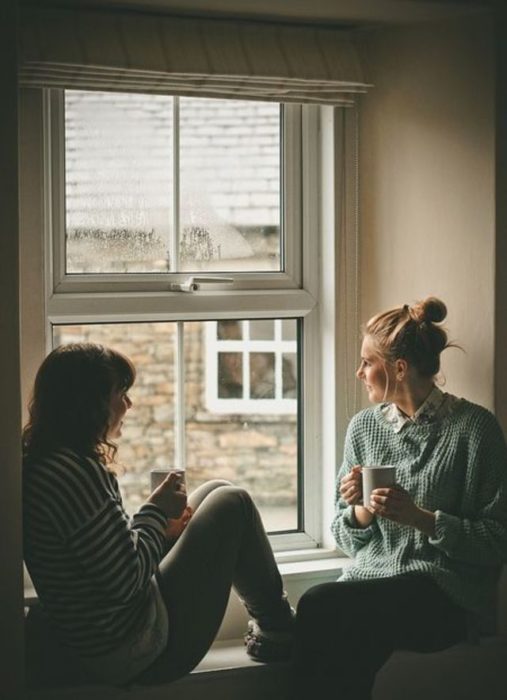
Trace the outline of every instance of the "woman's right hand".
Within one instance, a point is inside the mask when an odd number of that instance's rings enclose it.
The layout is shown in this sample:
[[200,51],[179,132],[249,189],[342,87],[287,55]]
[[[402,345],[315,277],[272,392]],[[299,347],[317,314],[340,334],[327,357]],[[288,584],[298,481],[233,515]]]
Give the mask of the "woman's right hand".
[[344,501],[349,505],[361,505],[362,495],[362,468],[360,465],[356,465],[351,468],[350,472],[341,479],[340,484],[340,494]]
[[374,517],[374,512],[370,506],[363,506],[362,501],[362,467],[356,464],[345,477],[343,477],[340,483],[340,494],[344,501],[349,505],[354,506],[354,516],[358,527],[364,528],[369,526]]
[[177,519],[181,517],[187,504],[187,496],[185,487],[182,483],[180,474],[176,472],[170,472],[166,478],[152,493],[148,499],[148,503],[152,503],[163,511],[168,519]]

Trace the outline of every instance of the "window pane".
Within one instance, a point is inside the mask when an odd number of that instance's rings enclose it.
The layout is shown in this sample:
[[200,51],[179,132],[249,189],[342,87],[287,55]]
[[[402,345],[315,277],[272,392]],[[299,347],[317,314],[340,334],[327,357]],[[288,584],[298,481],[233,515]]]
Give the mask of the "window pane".
[[180,98],[181,239],[180,250],[180,268],[189,271],[245,271],[280,270],[280,105],[271,103],[195,98]]
[[243,394],[243,359],[241,353],[231,352],[220,352],[218,355],[218,397],[222,399],[242,398]]
[[[184,322],[184,373],[185,415],[182,419],[186,444],[187,487],[190,491],[209,479],[223,478],[248,489],[259,507],[265,524],[270,531],[298,530],[298,415],[291,410],[286,413],[269,414],[246,410],[224,415],[209,407],[206,398],[211,380],[207,338],[217,336],[214,322]],[[176,389],[175,356],[177,324],[167,322],[143,323],[64,325],[53,327],[53,345],[71,342],[97,342],[119,350],[131,358],[137,369],[136,381],[129,393],[134,404],[126,416],[119,445],[117,470],[127,511],[132,514],[148,497],[150,490],[150,469],[172,467],[175,462],[175,399]],[[219,353],[219,366],[226,367],[242,387],[242,353]],[[272,365],[275,353],[262,353],[271,356],[267,363]],[[217,370],[216,356],[213,367]]]
[[146,499],[150,492],[150,469],[163,468],[174,464],[175,456],[174,412],[175,408],[175,386],[174,359],[176,332],[176,323],[121,323],[66,326],[53,326],[53,346],[71,342],[95,342],[114,348],[127,355],[133,362],[137,371],[136,381],[129,394],[133,402],[133,407],[126,416],[119,442],[118,461],[123,467],[117,470],[127,511],[132,514]]
[[297,322],[293,319],[284,319],[281,321],[282,327],[282,340],[293,341],[297,340]]
[[[234,410],[224,414],[205,398],[213,383],[212,369],[217,367],[216,357],[233,356],[239,363],[242,353],[215,352],[216,332],[213,322],[185,322],[184,350],[185,362],[187,482],[193,487],[209,479],[224,478],[247,489],[252,495],[260,510],[266,528],[271,531],[284,530],[298,530],[298,414],[289,407],[286,412],[270,413],[256,410],[257,401],[229,399],[235,406]],[[261,353],[268,357],[268,363],[272,369],[275,353]],[[236,370],[239,379],[242,371],[242,366]],[[278,403],[275,398],[262,403]]]
[[243,336],[242,331],[242,322],[235,320],[222,320],[217,322],[217,338],[220,340],[241,340]]
[[249,354],[250,364],[250,392],[251,398],[258,399],[270,399],[275,398],[275,357],[274,353],[263,353],[253,352]]
[[274,320],[270,319],[263,320],[250,321],[249,325],[250,331],[250,339],[255,340],[274,340]]
[[282,356],[282,392],[283,398],[297,398],[297,357],[295,353],[284,353]]
[[169,270],[169,238],[172,226],[172,134],[172,97],[140,94],[65,91],[66,268],[68,273],[156,272]]

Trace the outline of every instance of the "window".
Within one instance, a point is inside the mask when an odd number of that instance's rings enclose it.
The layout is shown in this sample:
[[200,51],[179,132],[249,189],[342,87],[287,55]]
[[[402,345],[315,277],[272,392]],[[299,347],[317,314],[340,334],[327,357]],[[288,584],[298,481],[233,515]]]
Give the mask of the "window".
[[209,409],[222,413],[257,413],[283,415],[293,415],[297,413],[298,383],[297,321],[293,319],[268,319],[245,321],[235,319],[209,323],[206,340],[207,352],[206,372],[207,404]]
[[[190,487],[208,478],[225,477],[249,489],[258,503],[276,550],[316,547],[322,543],[322,405],[332,398],[332,391],[322,395],[323,310],[318,199],[320,107],[134,94],[47,90],[39,106],[45,125],[44,159],[46,292],[45,301],[47,350],[58,343],[85,340],[110,344],[131,356],[139,371],[133,394],[135,409],[130,413],[120,446],[122,488],[131,511],[146,497],[151,468],[185,466]],[[335,429],[327,430],[334,443]]]

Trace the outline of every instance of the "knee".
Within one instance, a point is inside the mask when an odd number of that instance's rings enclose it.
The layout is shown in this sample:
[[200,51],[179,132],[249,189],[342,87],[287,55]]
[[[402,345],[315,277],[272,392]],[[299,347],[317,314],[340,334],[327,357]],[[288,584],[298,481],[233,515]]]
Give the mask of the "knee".
[[327,602],[328,596],[328,584],[321,584],[308,589],[301,597],[297,606],[297,618],[302,622],[308,620],[314,620],[321,615],[326,613],[328,606]]
[[253,508],[253,502],[249,493],[243,488],[232,485],[228,482],[224,482],[223,487],[215,490],[211,495],[214,501],[217,505],[220,511],[225,514],[230,514],[231,517],[242,520],[248,514],[250,514]]
[[321,584],[313,587],[306,591],[300,598],[297,608],[297,626],[302,633],[312,629],[318,635],[330,626],[334,625],[336,620],[342,619],[346,614],[346,604],[343,600],[341,594],[340,584],[335,582]]
[[218,488],[226,486],[228,487],[233,485],[230,481],[223,479],[213,479],[208,481],[203,484],[208,488],[210,492]]

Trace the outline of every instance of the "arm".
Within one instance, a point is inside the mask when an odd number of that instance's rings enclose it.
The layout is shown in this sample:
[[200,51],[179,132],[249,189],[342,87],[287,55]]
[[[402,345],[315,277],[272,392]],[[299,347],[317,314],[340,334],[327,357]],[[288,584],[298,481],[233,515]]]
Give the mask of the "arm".
[[431,544],[446,553],[451,558],[476,565],[499,565],[507,560],[507,450],[501,429],[495,418],[485,410],[477,429],[471,432],[468,469],[461,477],[465,479],[462,513],[452,514],[437,510],[435,517],[435,535],[429,539]]
[[463,492],[461,512],[452,514],[439,510],[433,512],[423,509],[414,503],[410,495],[403,488],[376,489],[372,495],[372,506],[377,515],[419,530],[428,536],[430,544],[443,551],[449,558],[473,564],[494,565],[504,562],[507,557],[507,451],[501,429],[492,415],[485,411],[477,424],[469,429],[470,443],[467,447],[468,463],[461,468],[455,465],[456,491]]
[[[115,490],[115,477],[93,460],[74,457],[53,465],[52,474],[54,485],[48,494],[53,503],[52,518],[56,528],[78,567],[82,570],[84,579],[91,581],[107,600],[124,605],[146,587],[157,567],[166,547],[165,531],[167,520],[165,513],[154,503],[145,503],[130,521]],[[59,493],[59,499],[54,498],[56,489]]]
[[332,533],[338,546],[351,556],[353,556],[370,541],[374,530],[373,514],[358,503],[361,497],[361,468],[356,464],[358,460],[353,444],[354,418],[348,428],[345,444],[344,460],[337,477],[336,490],[336,514],[331,526]]

